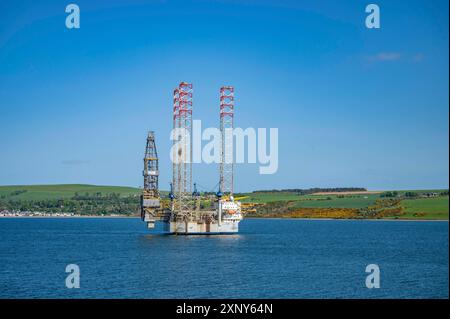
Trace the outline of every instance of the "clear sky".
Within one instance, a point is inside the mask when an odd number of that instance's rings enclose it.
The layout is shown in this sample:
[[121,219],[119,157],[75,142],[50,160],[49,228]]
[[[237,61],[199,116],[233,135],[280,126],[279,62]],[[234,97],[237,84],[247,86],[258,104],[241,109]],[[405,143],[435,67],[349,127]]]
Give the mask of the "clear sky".
[[[357,0],[263,1],[151,1],[137,0],[9,1],[1,0],[0,5],[0,185],[23,184],[77,183],[138,186],[142,184],[142,161],[147,130],[155,130],[160,159],[160,188],[167,189],[171,174],[169,155],[173,88],[182,80],[194,84],[194,118],[203,120],[203,126],[218,126],[218,90],[221,85],[234,85],[236,92],[236,127],[275,127],[279,129],[279,169],[275,175],[259,175],[258,165],[242,164],[236,167],[235,190],[353,186],[373,189],[407,189],[448,188],[449,141],[448,0],[368,1]],[[218,181],[218,165],[195,164],[194,175],[202,190],[211,190]],[[381,8],[381,29],[366,29],[365,24],[365,5],[376,2]],[[65,27],[65,6],[72,2],[78,4],[81,11],[81,28],[70,30]]]

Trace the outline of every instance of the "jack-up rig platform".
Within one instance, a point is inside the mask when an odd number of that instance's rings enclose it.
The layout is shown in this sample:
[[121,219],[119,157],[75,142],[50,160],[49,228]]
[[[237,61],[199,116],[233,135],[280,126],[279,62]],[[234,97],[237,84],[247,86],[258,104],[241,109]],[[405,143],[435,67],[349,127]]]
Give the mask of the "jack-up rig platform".
[[230,86],[220,87],[220,112],[221,154],[219,188],[215,195],[203,196],[197,191],[196,184],[192,184],[192,109],[193,85],[182,81],[174,91],[173,102],[173,134],[172,161],[172,180],[170,192],[167,199],[161,198],[158,186],[159,173],[157,152],[154,132],[148,132],[143,172],[144,180],[143,192],[141,196],[141,217],[149,229],[155,228],[155,221],[161,221],[164,226],[164,231],[173,234],[216,234],[237,233],[239,223],[242,219],[241,204],[238,199],[233,197],[233,135],[225,132],[233,129],[234,113],[234,88]]

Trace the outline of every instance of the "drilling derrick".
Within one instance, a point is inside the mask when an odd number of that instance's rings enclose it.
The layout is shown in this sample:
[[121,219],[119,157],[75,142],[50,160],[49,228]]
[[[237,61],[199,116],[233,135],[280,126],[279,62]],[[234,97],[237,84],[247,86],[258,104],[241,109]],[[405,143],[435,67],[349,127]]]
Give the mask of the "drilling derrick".
[[172,179],[174,196],[172,205],[173,211],[173,220],[181,222],[182,221],[187,222],[194,221],[195,217],[195,213],[193,209],[192,188],[192,107],[193,85],[182,81],[174,92],[174,109],[173,122],[174,128],[173,132],[174,136],[173,153],[173,177]]
[[177,207],[175,205],[179,203],[174,200],[176,199],[175,194],[178,190],[178,183],[179,177],[178,170],[179,154],[177,146],[177,141],[179,137],[175,135],[178,134],[177,129],[179,125],[179,91],[177,87],[173,94],[173,129],[172,134],[173,134],[172,138],[173,142],[172,149],[172,174],[171,193],[170,191],[171,199],[171,210],[175,212]]
[[234,108],[234,88],[231,86],[225,86],[220,88],[220,121],[221,143],[221,152],[220,175],[220,189],[223,195],[229,196],[233,195],[233,134]]
[[156,149],[154,132],[148,132],[144,162],[144,168],[143,172],[144,180],[143,194],[141,196],[141,218],[147,222],[149,228],[153,228],[155,220],[160,218],[158,211],[160,207],[160,196],[158,188],[158,179],[159,175],[157,150]]

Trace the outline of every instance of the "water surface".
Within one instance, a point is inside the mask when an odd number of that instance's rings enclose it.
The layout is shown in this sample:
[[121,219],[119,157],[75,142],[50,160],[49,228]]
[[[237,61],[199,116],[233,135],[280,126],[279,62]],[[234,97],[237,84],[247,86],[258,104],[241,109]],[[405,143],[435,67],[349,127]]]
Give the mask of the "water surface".
[[[237,235],[207,236],[174,236],[150,233],[139,219],[131,218],[0,218],[0,298],[449,298],[448,222],[312,220],[278,219],[245,219],[240,223],[241,232]],[[72,263],[79,265],[81,272],[81,288],[68,290],[65,285],[65,266]],[[368,289],[365,285],[367,264],[378,264],[381,271],[381,289]]]

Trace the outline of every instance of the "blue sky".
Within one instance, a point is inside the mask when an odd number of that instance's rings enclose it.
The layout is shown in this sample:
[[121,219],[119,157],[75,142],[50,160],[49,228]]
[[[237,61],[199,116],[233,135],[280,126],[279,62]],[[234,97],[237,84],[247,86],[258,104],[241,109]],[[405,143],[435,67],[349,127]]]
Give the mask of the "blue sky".
[[[65,27],[65,7],[70,1],[17,1],[0,1],[0,184],[79,183],[138,186],[142,184],[142,161],[147,130],[155,130],[160,158],[161,188],[166,190],[172,173],[169,159],[172,98],[172,90],[181,80],[194,83],[194,118],[203,120],[203,126],[218,126],[218,91],[221,85],[234,85],[236,92],[236,127],[275,127],[279,129],[279,169],[275,175],[260,175],[256,164],[236,165],[236,191],[259,189],[358,186],[373,189],[407,189],[448,188],[449,148],[448,1],[356,1],[146,1],[142,0],[76,1],[81,11],[81,29],[71,31]],[[211,190],[218,182],[218,165],[195,164],[194,175],[202,190]],[[376,2],[381,8],[381,30],[365,28],[365,5]]]

